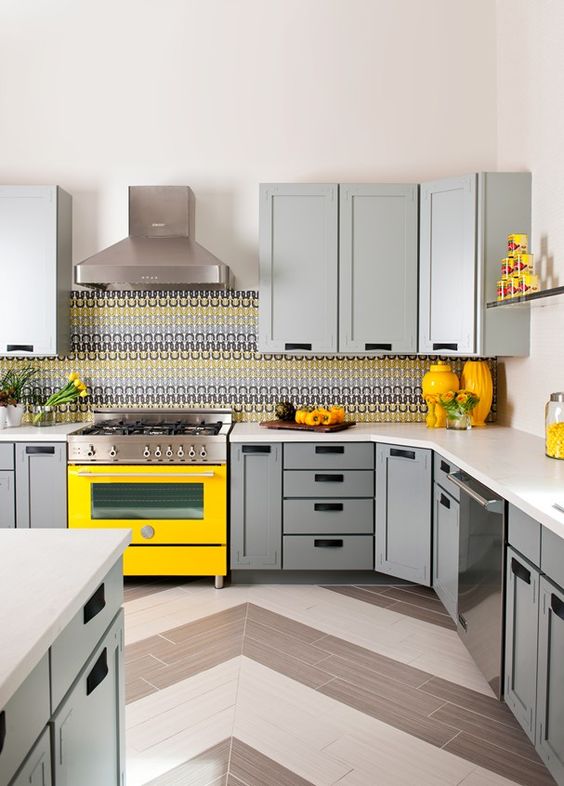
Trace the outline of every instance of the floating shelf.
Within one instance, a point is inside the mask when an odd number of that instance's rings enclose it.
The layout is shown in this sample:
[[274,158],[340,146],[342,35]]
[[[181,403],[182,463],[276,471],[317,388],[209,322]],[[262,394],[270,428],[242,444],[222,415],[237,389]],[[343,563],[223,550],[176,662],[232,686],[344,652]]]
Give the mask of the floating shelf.
[[487,303],[487,308],[493,308],[511,306],[521,304],[525,304],[529,302],[554,296],[564,294],[564,286],[559,286],[519,297],[515,297],[500,301],[495,301]]

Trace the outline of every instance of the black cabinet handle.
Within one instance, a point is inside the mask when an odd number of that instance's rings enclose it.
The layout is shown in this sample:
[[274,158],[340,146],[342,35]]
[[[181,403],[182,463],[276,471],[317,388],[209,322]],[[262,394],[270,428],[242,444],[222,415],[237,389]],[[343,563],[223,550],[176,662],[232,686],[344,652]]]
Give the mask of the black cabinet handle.
[[6,719],[5,710],[0,713],[0,754],[1,754],[4,746],[6,735]]
[[109,672],[107,658],[107,649],[105,647],[87,677],[86,684],[86,696],[90,695],[103,681]]
[[450,509],[451,505],[449,498],[445,495],[441,493],[440,498],[440,504],[447,508],[448,509]]
[[409,459],[414,460],[416,457],[415,451],[398,449],[392,448],[390,451],[390,455],[394,457],[400,457]]
[[314,539],[314,548],[343,548],[343,539]]
[[441,460],[440,465],[440,469],[447,474],[450,474],[451,470],[450,465],[448,464],[443,460]]
[[314,511],[319,512],[341,512],[344,508],[343,503],[314,503]]
[[271,445],[243,445],[242,450],[243,453],[252,454],[265,454],[271,452]]
[[531,572],[524,566],[514,558],[512,558],[511,563],[511,570],[513,574],[522,580],[527,584],[531,584]]
[[285,350],[291,351],[292,350],[307,350],[311,351],[312,347],[312,343],[285,343]]
[[562,620],[564,620],[564,603],[559,597],[552,593],[551,598],[551,608],[554,613]]
[[377,350],[392,351],[392,343],[365,343],[365,351],[379,351]]
[[25,450],[27,455],[35,455],[39,454],[50,455],[55,455],[55,446],[26,446]]
[[458,343],[433,343],[433,350],[442,350],[442,349],[446,350],[457,351],[458,347]]
[[315,454],[344,454],[345,450],[344,445],[319,445],[315,447]]
[[103,582],[87,602],[84,607],[83,612],[83,623],[85,625],[102,611],[106,604],[105,595],[105,586]]
[[26,352],[34,352],[34,345],[24,344],[8,344],[6,348],[6,352],[19,352],[17,351]]
[[344,482],[344,475],[340,474],[315,474],[314,478],[315,482],[328,483],[340,483]]

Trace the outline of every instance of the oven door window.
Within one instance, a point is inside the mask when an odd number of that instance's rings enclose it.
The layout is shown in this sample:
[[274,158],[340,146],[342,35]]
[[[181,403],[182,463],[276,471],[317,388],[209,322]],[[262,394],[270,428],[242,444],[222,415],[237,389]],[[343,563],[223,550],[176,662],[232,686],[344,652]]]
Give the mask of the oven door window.
[[91,520],[200,520],[204,518],[204,483],[187,483],[141,482],[131,483],[94,483],[91,488]]

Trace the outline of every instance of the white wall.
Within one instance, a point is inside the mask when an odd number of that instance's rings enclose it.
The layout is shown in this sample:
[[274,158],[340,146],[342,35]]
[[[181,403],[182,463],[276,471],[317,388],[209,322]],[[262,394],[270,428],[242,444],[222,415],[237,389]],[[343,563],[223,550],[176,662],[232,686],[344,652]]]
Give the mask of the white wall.
[[[272,180],[334,181],[417,180],[496,166],[495,0],[160,0],[1,0],[0,11],[0,183],[58,182],[73,194],[75,209],[74,256],[77,261],[126,235],[127,184],[186,183],[196,192],[196,232],[198,240],[232,266],[241,289],[257,286],[257,183]],[[521,33],[514,29],[511,40],[520,40]]]
[[[533,225],[532,246],[544,288],[564,284],[564,0],[498,0],[498,166],[502,169],[530,169],[533,174]],[[544,405],[551,391],[564,390],[564,296],[552,300],[540,301],[531,307],[531,355],[523,359],[509,359],[498,366],[498,373],[506,388],[506,397],[499,400],[498,411],[506,423],[540,435],[544,433]]]

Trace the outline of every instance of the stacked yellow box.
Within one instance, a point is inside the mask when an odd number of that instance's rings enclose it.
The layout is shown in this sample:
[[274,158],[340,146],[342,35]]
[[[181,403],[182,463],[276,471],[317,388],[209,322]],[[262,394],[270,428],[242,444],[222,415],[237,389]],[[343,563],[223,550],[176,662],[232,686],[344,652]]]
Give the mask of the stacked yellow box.
[[501,301],[530,294],[540,290],[538,277],[534,273],[534,256],[528,253],[528,235],[522,234],[508,234],[507,245],[507,255],[502,261],[502,274],[500,279],[497,283],[497,300]]

